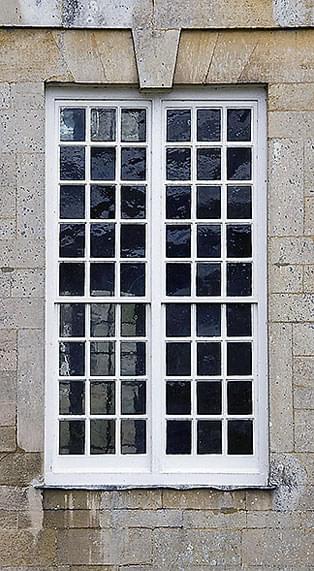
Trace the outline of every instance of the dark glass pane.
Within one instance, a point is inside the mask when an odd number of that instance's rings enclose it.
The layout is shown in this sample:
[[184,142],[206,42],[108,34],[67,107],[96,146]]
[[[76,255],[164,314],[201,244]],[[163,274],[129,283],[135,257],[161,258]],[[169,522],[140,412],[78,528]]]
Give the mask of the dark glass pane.
[[250,296],[252,293],[252,263],[227,263],[227,296]]
[[61,337],[83,337],[85,334],[85,304],[61,304],[60,307],[60,329],[59,329]]
[[115,217],[115,186],[109,186],[91,185],[91,192],[90,199],[91,197],[90,215],[92,219],[111,219]]
[[96,108],[91,110],[91,141],[106,142],[114,141],[116,137],[116,110],[108,108]]
[[146,374],[146,346],[145,342],[121,342],[121,350],[120,367],[120,371],[122,376],[140,376]]
[[251,343],[247,342],[240,342],[236,343],[228,342],[227,345],[227,374],[231,376],[244,375],[252,375],[252,348]]
[[196,286],[196,290],[197,296],[217,296],[221,295],[221,264],[199,263],[197,265]]
[[115,343],[108,341],[100,341],[96,342],[90,342],[90,374],[93,376],[114,376],[115,372]]
[[217,415],[221,414],[222,410],[222,387],[220,382],[212,381],[214,382],[197,382],[197,414],[213,415]]
[[227,189],[227,217],[231,219],[235,219],[252,218],[252,194],[250,186],[229,186]]
[[191,141],[191,111],[186,109],[184,110],[167,110],[167,142],[174,142]]
[[114,147],[91,147],[91,180],[115,180],[115,170],[116,152]]
[[171,219],[187,219],[191,218],[191,186],[166,186],[166,218]]
[[183,148],[168,148],[166,151],[166,176],[168,180],[190,180],[191,176],[191,149]]
[[251,234],[251,225],[227,225],[227,257],[251,257],[252,253]]
[[122,296],[145,296],[145,264],[141,263],[134,264],[122,263],[120,265],[120,288]]
[[90,333],[92,337],[113,337],[115,334],[115,305],[111,304],[91,304],[91,314]]
[[196,304],[196,311],[197,323],[196,328],[197,336],[221,336],[221,304]]
[[84,414],[85,406],[85,383],[81,381],[72,381],[68,382],[61,382],[59,385],[59,414]]
[[239,414],[242,415],[248,414],[252,414],[252,383],[249,381],[242,381],[240,382],[235,381],[231,382],[228,382],[227,397],[228,395],[228,414],[235,415]]
[[90,454],[115,454],[115,420],[94,419],[90,421]]
[[166,337],[186,337],[191,335],[191,304],[166,304]]
[[197,424],[197,454],[222,454],[222,425],[221,421],[214,421],[200,420]]
[[59,422],[59,454],[63,455],[74,454],[84,454],[85,442],[85,420],[64,420]]
[[60,185],[60,219],[79,219],[85,217],[85,187],[80,185]]
[[78,108],[62,108],[60,114],[60,141],[85,141],[85,110]]
[[145,180],[146,176],[146,148],[130,147],[131,148],[125,147],[121,149],[121,180]]
[[90,292],[91,296],[113,296],[114,292],[115,274],[114,276],[115,267],[114,269],[115,263],[90,263]]
[[145,218],[146,214],[146,186],[121,186],[121,216],[123,219],[134,218]]
[[197,257],[220,257],[221,253],[221,229],[220,225],[197,225]]
[[129,415],[138,414],[146,414],[146,382],[142,381],[128,381],[121,383],[121,414]]
[[77,146],[60,147],[60,180],[83,180],[85,177],[85,148]]
[[174,343],[166,343],[166,376],[191,376],[191,343]]
[[228,454],[234,455],[237,454],[253,454],[253,422],[250,420],[229,420],[228,423]]
[[227,336],[252,336],[251,311],[251,304],[227,304]]
[[115,414],[115,383],[111,381],[109,382],[99,381],[91,382],[90,387],[90,414],[98,414],[111,415]]
[[60,224],[60,230],[59,253],[60,257],[83,257],[85,250],[85,228],[84,224]]
[[219,219],[221,216],[221,186],[197,186],[197,217],[203,219]]
[[146,454],[146,420],[136,420],[126,419],[121,421],[121,454]]
[[59,372],[60,376],[81,376],[85,374],[85,342],[59,342]]
[[130,337],[140,337],[146,335],[146,308],[144,304],[135,304],[131,303],[129,304],[121,304],[121,336]]
[[84,278],[85,274],[84,269],[84,263],[60,263],[59,268],[59,293],[61,297],[65,295],[70,296],[80,296],[84,295]]
[[145,142],[146,138],[146,109],[122,109],[121,114],[121,142]]
[[221,138],[221,111],[218,109],[197,109],[197,141],[219,141]]
[[91,224],[90,229],[90,253],[91,257],[114,257],[115,253],[115,224],[101,224]]
[[173,382],[166,382],[166,414],[191,414],[191,383],[183,381],[177,381]]
[[122,224],[121,227],[121,257],[136,258],[145,257],[145,225],[141,224]]
[[188,263],[177,263],[179,264],[168,263],[166,266],[166,295],[169,296],[175,295],[178,296],[187,296],[191,295],[191,265]]
[[251,159],[252,152],[250,148],[233,148],[231,147],[227,149],[227,178],[230,180],[247,180],[251,179],[252,173],[252,157]]
[[191,454],[191,421],[183,421],[167,420],[167,437],[166,454],[170,455],[175,454]]
[[201,148],[197,150],[197,180],[221,180],[221,148]]
[[197,374],[204,376],[221,375],[221,343],[205,342],[197,343]]
[[251,110],[247,109],[228,109],[227,114],[227,141],[251,141]]
[[186,257],[191,257],[191,225],[166,225],[166,256],[175,258]]

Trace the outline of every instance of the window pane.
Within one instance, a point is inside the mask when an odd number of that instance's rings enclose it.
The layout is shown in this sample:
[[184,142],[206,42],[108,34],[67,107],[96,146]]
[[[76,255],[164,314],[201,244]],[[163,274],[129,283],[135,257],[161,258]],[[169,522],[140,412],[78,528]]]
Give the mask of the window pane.
[[115,165],[116,157],[115,155],[116,151],[114,147],[91,147],[91,180],[115,180]]
[[121,114],[121,142],[144,142],[146,139],[146,109],[122,109]]
[[145,257],[145,225],[141,224],[123,224],[121,227],[121,257],[136,258]]
[[60,376],[81,376],[85,374],[85,342],[59,342],[59,372]]
[[85,268],[84,263],[60,263],[59,268],[59,292],[60,296],[80,296],[84,295],[84,284]]
[[146,420],[127,420],[125,419],[121,421],[121,454],[146,454]]
[[116,138],[116,110],[108,108],[96,108],[91,110],[91,141],[106,142],[114,141]]
[[220,225],[203,225],[197,224],[197,257],[221,257],[221,229]]
[[168,263],[166,266],[166,296],[187,296],[191,295],[191,264],[187,263],[181,263],[177,264]]
[[126,147],[121,149],[121,180],[145,180],[146,176],[146,148],[130,147]]
[[251,232],[251,225],[227,225],[227,256],[239,258],[244,257],[251,257],[252,253]]
[[212,381],[208,382],[197,382],[197,413],[207,415],[220,415],[222,412],[222,387],[221,382]]
[[227,114],[227,137],[228,141],[251,141],[251,109],[228,109]]
[[121,186],[121,217],[125,219],[132,218],[137,218],[141,219],[146,217],[146,186]]
[[248,296],[252,295],[252,263],[227,263],[227,296]]
[[167,141],[172,142],[191,141],[191,111],[186,109],[184,110],[167,110]]
[[196,290],[197,296],[221,296],[221,264],[199,263],[197,265],[196,286]]
[[229,420],[228,423],[228,454],[253,454],[253,422],[250,420]]
[[228,414],[234,415],[241,414],[239,415],[252,414],[252,383],[249,381],[243,381],[239,382],[233,381],[228,383],[228,389],[227,393],[228,403]]
[[220,375],[221,373],[221,343],[203,342],[198,342],[197,345],[197,375],[207,376]]
[[60,307],[60,329],[59,329],[61,337],[83,337],[85,334],[85,304],[61,304]]
[[115,253],[115,224],[91,224],[90,229],[90,253],[91,257],[101,257],[105,258],[110,257],[114,257]]
[[109,382],[100,381],[90,382],[90,413],[93,415],[100,414],[107,415],[111,415],[115,414],[115,383],[111,381]]
[[90,342],[90,374],[93,376],[114,376],[115,372],[115,342],[99,341],[97,342]]
[[166,337],[185,337],[191,335],[191,304],[166,304]]
[[85,141],[85,109],[75,108],[63,108],[60,113],[60,141]]
[[91,454],[115,454],[115,420],[108,420],[98,419],[96,420],[90,420],[90,450]]
[[120,288],[122,296],[145,296],[145,264],[141,263],[132,264],[128,263],[120,263]]
[[214,421],[200,420],[197,424],[197,454],[221,454],[222,450],[222,425],[221,421]]
[[227,217],[233,219],[237,219],[252,218],[252,192],[250,186],[229,186],[227,189]]
[[219,219],[221,216],[221,186],[197,186],[197,217],[201,219]]
[[219,141],[221,137],[221,111],[218,109],[197,109],[197,141]]
[[197,336],[209,336],[209,337],[221,335],[221,304],[197,304],[196,309],[196,321],[197,319],[196,332]]
[[217,148],[201,148],[197,150],[197,180],[221,180],[221,149]]
[[122,376],[141,376],[146,374],[146,344],[143,342],[121,342],[121,350],[120,367]]
[[115,334],[115,305],[111,304],[91,304],[90,308],[91,318],[90,329],[90,333],[92,337],[113,337]]
[[171,219],[187,219],[191,218],[191,186],[166,186],[166,218]]
[[85,147],[75,146],[60,147],[60,180],[83,180],[85,177]]
[[251,304],[227,304],[227,336],[252,336],[251,310]]
[[186,148],[168,148],[166,151],[166,176],[168,180],[190,180],[191,176],[191,150]]
[[191,414],[191,383],[182,381],[177,381],[173,382],[166,382],[166,414]]
[[126,337],[141,337],[146,335],[146,308],[144,304],[136,304],[130,303],[128,304],[121,304],[121,336]]
[[85,214],[85,187],[80,185],[60,185],[60,219],[77,219],[84,218]]
[[59,454],[64,455],[73,454],[80,455],[84,454],[85,442],[85,424],[84,420],[64,420],[59,422]]
[[169,455],[176,454],[191,454],[191,421],[183,421],[167,420],[167,440],[166,453]]
[[90,215],[92,219],[111,219],[115,217],[115,186],[109,186],[91,185],[91,198]]
[[166,376],[191,376],[191,343],[174,343],[166,343]]
[[60,227],[59,253],[60,257],[83,257],[85,252],[85,224],[61,224]]
[[127,415],[140,414],[146,414],[146,382],[142,381],[126,381],[121,383],[121,414]]
[[251,343],[244,342],[240,342],[236,343],[229,342],[227,345],[227,374],[231,376],[244,375],[252,375],[252,348]]
[[171,258],[190,257],[191,253],[191,229],[190,225],[166,225],[166,256]]
[[113,296],[114,294],[115,281],[114,277],[115,263],[90,263],[90,292],[91,296]]
[[252,178],[252,167],[251,163],[252,161],[251,157],[252,153],[251,148],[236,148],[232,147],[227,149],[227,178],[230,180],[248,180]]
[[82,381],[71,381],[67,382],[63,382],[59,383],[59,412],[61,415],[72,414],[84,414],[85,406],[85,383]]

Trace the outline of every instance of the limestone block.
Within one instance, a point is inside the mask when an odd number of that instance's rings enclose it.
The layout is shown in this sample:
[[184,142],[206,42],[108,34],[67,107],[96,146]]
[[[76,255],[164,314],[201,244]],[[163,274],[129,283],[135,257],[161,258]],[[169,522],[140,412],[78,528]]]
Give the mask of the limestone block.
[[[113,564],[128,565],[135,564],[139,565],[151,562],[152,540],[151,530],[145,529],[120,529],[118,534],[115,529],[91,530],[86,530],[73,529],[69,530],[62,530],[58,533],[57,556],[58,563],[77,565],[91,564],[98,565],[115,565]],[[76,548],[79,544],[80,548]]]
[[217,41],[218,33],[209,33],[205,31],[196,32],[187,30],[181,33],[174,77],[174,84],[182,84],[186,83],[191,84],[201,84],[205,83],[210,63],[212,59],[215,46]]
[[45,123],[44,114],[44,110],[37,109],[30,113],[26,113],[22,110],[10,109],[7,112],[0,115],[0,152],[44,152],[44,127]]
[[246,490],[246,509],[248,513],[253,512],[257,512],[261,511],[264,512],[272,509],[273,505],[273,492],[270,490]]
[[273,528],[277,529],[302,528],[312,528],[314,521],[314,514],[307,512],[281,512],[260,511],[256,512],[251,512],[247,514],[247,528]]
[[9,219],[15,217],[16,213],[16,158],[14,154],[10,153],[0,153],[0,198],[1,196],[0,205],[0,218]]
[[[308,409],[314,410],[314,386],[310,387],[298,387],[294,388],[294,408],[297,409],[307,410]],[[313,383],[313,377],[312,379],[312,385]]]
[[44,292],[45,278],[43,270],[33,269],[29,270],[15,270],[12,272],[11,287],[11,296],[14,298],[24,298],[22,297],[30,298],[28,297],[40,298],[44,297]]
[[270,238],[269,243],[270,263],[278,265],[303,264],[312,264],[314,257],[314,239],[307,237],[295,237],[293,238],[285,237],[279,238]]
[[2,427],[1,425],[0,430],[0,452],[10,452],[15,451],[16,447],[16,430],[14,426]]
[[[270,436],[271,450],[278,452],[289,452],[293,450],[293,405],[292,382],[292,324],[273,324],[270,329],[270,341],[269,346],[270,368],[269,380],[270,394],[270,416],[271,420],[270,431]],[[284,338],[284,343],[281,342]]]
[[16,236],[16,220],[14,219],[9,219],[1,220],[0,218],[0,240],[5,239],[14,239]]
[[26,298],[22,299],[12,299],[8,298],[0,301],[0,329],[14,328],[35,329],[43,328],[44,308],[43,300]]
[[5,402],[9,402],[16,403],[16,373],[12,372],[0,372],[0,387],[1,401]]
[[231,508],[236,510],[240,510],[244,509],[245,503],[245,493],[242,491],[224,492],[213,490],[200,490],[178,491],[165,489],[163,492],[163,507],[171,509],[207,509],[211,510],[216,509],[226,509]]
[[[183,522],[182,511],[178,510],[159,510],[113,510],[111,524],[113,527],[118,529],[123,528],[144,528],[151,529],[164,527],[168,528],[181,527]],[[104,527],[102,520],[101,522],[101,527]]]
[[179,30],[171,29],[164,30],[152,28],[145,29],[137,28],[133,30],[133,36],[139,79],[140,88],[171,88],[173,83],[173,79],[180,33]]
[[27,112],[31,112],[37,109],[43,109],[45,106],[45,85],[43,81],[36,82],[24,82],[10,83],[12,104],[13,108]]
[[10,454],[2,457],[0,455],[0,485],[21,486],[25,486],[31,483],[32,480],[40,475],[42,468],[42,458],[40,454],[28,453],[18,453],[14,454]]
[[313,548],[311,533],[302,529],[275,529],[245,529],[242,536],[243,562],[244,566],[249,565],[258,565],[273,568],[274,565],[283,568],[287,566],[293,569],[299,569],[301,565],[310,565],[312,558],[312,546]]
[[314,196],[310,198],[305,198],[304,211],[304,234],[307,235],[314,237]]
[[269,233],[276,236],[293,235],[299,236],[303,234],[303,212],[304,208],[303,189],[303,153],[302,146],[298,141],[290,140],[283,140],[275,139],[270,144],[269,187],[268,217],[269,219]]
[[286,111],[272,111],[268,113],[268,134],[269,138],[273,138],[280,139],[278,138],[293,139],[304,139],[308,133],[312,133],[314,129],[314,112]]
[[4,402],[1,398],[0,403],[0,425],[4,427],[4,426],[8,427],[9,426],[14,426],[16,422],[16,403],[8,402]]
[[98,53],[105,75],[107,83],[114,84],[138,84],[138,77],[132,36],[130,31],[94,31],[95,48]]
[[314,297],[309,294],[300,295],[298,294],[271,294],[269,297],[269,320],[272,322],[293,322],[314,321]]
[[[308,356],[303,357],[294,357],[293,366],[293,379],[295,387],[300,387],[309,388],[313,386],[314,372],[314,357]],[[301,347],[302,351],[303,344],[302,342]]]
[[295,265],[289,265],[285,266],[271,266],[270,270],[269,281],[269,289],[270,293],[302,293],[303,289],[303,267]]
[[97,50],[95,48],[95,42],[94,35],[88,31],[84,30],[74,32],[74,34],[65,32],[53,32],[55,40],[70,72],[75,82],[83,82],[104,83],[106,79],[105,72]]
[[299,323],[293,325],[293,351],[294,355],[310,356],[314,356],[314,323]]
[[[43,332],[34,330],[21,330],[18,334],[18,372],[17,395],[17,438],[19,447],[28,452],[36,452],[43,450],[43,416],[44,412],[43,393],[44,372],[43,353]],[[33,430],[28,430],[31,425]]]
[[43,268],[44,264],[44,247],[43,240],[38,238],[19,238],[15,240],[0,240],[0,264],[2,271],[13,271],[14,268],[26,269]]
[[156,529],[154,532],[154,543],[153,560],[154,564],[157,569],[189,569],[194,565],[199,566],[236,565],[240,563],[241,559],[241,532],[230,530],[203,530],[197,529],[189,530],[167,529]]
[[17,340],[16,331],[12,330],[5,329],[0,331],[0,370],[4,372],[13,371],[17,370]]
[[11,276],[12,272],[4,271],[8,269],[7,268],[4,268],[0,269],[0,297],[3,298],[10,297],[11,293]]
[[290,26],[309,25],[309,26],[313,24],[313,15],[311,7],[311,3],[307,0],[274,0],[273,5],[273,14],[274,18],[278,23],[281,26],[285,27]]
[[45,235],[45,168],[44,155],[39,153],[34,154],[28,153],[26,154],[19,154],[17,160],[17,231],[19,237],[28,238],[39,238],[43,239]]
[[[160,490],[142,490],[128,490],[119,492],[115,492],[112,498],[112,507],[115,509],[140,509],[147,510],[157,509],[162,507],[162,494]],[[101,508],[105,506],[107,502],[108,498],[107,496],[101,498]]]
[[313,196],[314,190],[314,140],[309,139],[304,142],[304,191],[307,196]]
[[29,503],[27,497],[27,488],[18,487],[14,486],[4,485],[0,487],[0,514],[2,510],[12,511],[10,512],[24,511],[29,509]]
[[11,98],[10,87],[9,83],[0,83],[0,107],[1,111],[4,109],[8,109],[10,106],[11,102]]
[[217,511],[203,510],[183,510],[183,527],[186,529],[200,528],[207,529],[240,529],[246,526],[246,511],[237,511],[233,512],[231,508],[229,513],[227,510],[226,513]]
[[[45,510],[44,513],[43,528],[49,528],[68,529],[77,528],[83,529],[86,528],[97,528],[110,527],[112,526],[111,517],[112,511],[88,510]],[[107,513],[109,516],[108,521],[108,525],[102,525],[102,516],[104,513],[108,518]]]
[[56,534],[54,530],[46,530],[35,533],[27,530],[11,531],[6,530],[1,533],[0,546],[0,564],[7,567],[9,565],[38,565],[43,566],[51,565],[55,562],[56,538]]
[[314,111],[314,83],[309,83],[289,84],[285,83],[283,84],[270,84],[268,87],[268,107],[269,111]]
[[17,527],[17,514],[13,512],[7,511],[1,511],[0,514],[0,528],[3,529],[16,529]]
[[79,3],[72,0],[62,1],[62,18],[61,23],[63,27],[122,28],[130,28],[136,25],[143,27],[148,25],[152,18],[153,14],[153,6],[150,0],[126,0],[122,3],[117,0],[95,0],[91,3],[90,0],[80,0]]
[[304,267],[304,284],[303,288],[305,293],[314,293],[314,265],[308,265]]
[[296,451],[301,452],[314,452],[314,410],[295,410],[295,447]]
[[241,76],[249,62],[251,56],[255,49],[260,35],[248,33],[241,31],[224,31],[218,33],[217,40],[209,67],[206,79],[206,84],[219,83],[235,83],[241,80]]

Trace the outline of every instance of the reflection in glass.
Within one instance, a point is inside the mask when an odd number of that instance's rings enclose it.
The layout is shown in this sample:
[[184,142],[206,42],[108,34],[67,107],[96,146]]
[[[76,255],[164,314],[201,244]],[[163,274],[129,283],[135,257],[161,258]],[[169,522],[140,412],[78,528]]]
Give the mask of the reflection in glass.
[[85,250],[85,224],[60,224],[60,232],[59,249],[59,253],[60,257],[83,257]]
[[85,274],[84,269],[84,263],[60,263],[59,268],[59,292],[60,296],[80,296],[84,295],[84,278]]
[[205,382],[203,381],[201,382],[197,382],[197,414],[212,415],[217,415],[221,414],[222,410],[222,386],[220,381],[209,381]]
[[222,454],[222,425],[221,421],[217,421],[199,420],[197,423],[197,454]]
[[221,137],[221,111],[218,109],[197,109],[197,141],[220,141]]
[[60,112],[60,141],[85,141],[85,109],[77,108],[63,108]]
[[60,219],[81,219],[85,217],[85,187],[81,185],[60,185]]
[[127,304],[121,304],[121,337],[141,337],[146,335],[146,308],[144,304],[138,304],[131,303]]
[[146,420],[140,420],[123,419],[121,422],[121,454],[146,454]]
[[90,253],[91,257],[114,257],[115,253],[115,225],[111,223],[105,224],[101,223],[95,224],[95,223],[90,225]]
[[251,234],[251,225],[227,225],[227,256],[240,258],[241,257],[251,257],[252,253]]
[[115,304],[100,304],[91,304],[90,309],[91,314],[90,333],[92,337],[113,337],[115,334]]
[[84,180],[85,176],[85,147],[79,146],[60,146],[60,180]]
[[182,110],[178,109],[172,110],[167,110],[167,142],[174,142],[191,141],[191,110],[185,109]]
[[191,225],[166,225],[166,256],[169,258],[178,258],[182,257],[186,258],[191,256]]
[[115,454],[115,420],[98,419],[90,420],[90,454]]
[[107,415],[111,415],[115,414],[115,382],[111,381],[107,382],[103,381],[90,382],[90,413],[93,415],[100,414]]
[[85,420],[63,420],[59,422],[59,455],[78,454],[84,454],[85,442]]
[[198,148],[197,151],[197,180],[221,180],[221,148]]
[[190,180],[191,176],[191,149],[187,148],[168,148],[166,151],[166,176],[168,180]]
[[251,141],[251,109],[227,109],[227,141]]
[[227,263],[227,296],[248,296],[252,295],[252,263]]
[[227,178],[230,180],[250,180],[252,176],[252,152],[251,148],[242,148],[229,147],[227,150]]
[[146,187],[137,185],[138,186],[132,185],[134,186],[121,186],[121,217],[124,219],[133,218],[137,218],[141,219],[146,217]]
[[82,381],[71,381],[67,382],[63,382],[59,383],[59,414],[63,415],[70,414],[84,414],[85,406],[85,383]]
[[166,263],[166,296],[187,296],[191,295],[191,264],[187,263]]
[[227,304],[226,308],[227,326],[227,336],[252,336],[251,311],[251,304]]
[[60,337],[83,337],[85,334],[85,304],[74,304],[60,304]]
[[120,263],[120,286],[121,296],[145,296],[145,263]]
[[250,342],[237,342],[239,343],[227,342],[227,374],[231,376],[246,375],[252,375],[252,346]]
[[173,420],[167,420],[167,436],[166,455],[191,454],[191,427],[192,423],[188,420],[181,421]]
[[228,454],[234,455],[237,454],[253,454],[253,422],[250,420],[228,420]]
[[114,376],[115,372],[115,343],[110,341],[100,341],[96,342],[90,342],[90,372],[91,376]]
[[83,376],[85,373],[85,342],[59,342],[59,372],[60,376]]
[[191,186],[166,186],[166,219],[187,219],[191,218]]
[[90,198],[91,202],[90,209],[90,215],[92,219],[111,219],[115,217],[115,186],[109,186],[91,185],[91,191]]
[[122,376],[141,376],[146,374],[146,346],[145,342],[121,342],[121,350],[120,367],[120,371]]
[[196,286],[196,292],[197,296],[217,296],[221,295],[221,264],[201,262],[203,263],[197,263]]
[[166,337],[186,337],[191,335],[191,305],[183,303],[184,304],[166,304]]
[[121,150],[121,180],[145,180],[146,176],[146,149],[138,147],[123,147]]
[[197,345],[197,375],[207,376],[220,375],[221,373],[221,343],[213,342],[198,342]]
[[121,257],[132,258],[138,258],[145,257],[145,225],[141,224],[122,224],[121,227],[121,239],[120,246],[121,244],[120,253]]
[[91,180],[115,180],[115,171],[116,151],[114,147],[91,147]]
[[107,142],[114,141],[116,137],[116,110],[108,108],[96,108],[91,110],[91,141]]
[[146,109],[122,109],[121,114],[121,142],[145,142],[146,138]]
[[197,257],[220,257],[221,253],[221,229],[220,225],[205,225],[197,224]]
[[121,383],[121,414],[129,415],[138,414],[146,414],[146,381],[126,381]]
[[196,304],[196,326],[197,336],[209,336],[209,337],[221,335],[221,304]]
[[183,381],[166,382],[166,414],[191,414],[191,382]]
[[172,342],[166,344],[166,376],[191,376],[191,343],[180,343]]
[[248,219],[252,217],[252,192],[250,186],[228,186],[227,191],[227,217],[230,219]]
[[90,263],[90,296],[114,296],[115,278],[115,273],[114,275],[115,267],[115,263]]
[[228,383],[227,388],[228,410],[228,414],[235,415],[241,415],[252,414],[252,385],[251,381],[233,381]]
[[197,218],[204,219],[219,219],[221,216],[221,186],[197,186]]

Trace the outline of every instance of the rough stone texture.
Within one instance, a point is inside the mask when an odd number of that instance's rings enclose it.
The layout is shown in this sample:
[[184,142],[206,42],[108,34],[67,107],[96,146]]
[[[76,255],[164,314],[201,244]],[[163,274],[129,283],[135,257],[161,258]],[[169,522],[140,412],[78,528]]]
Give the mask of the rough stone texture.
[[176,60],[179,37],[179,30],[134,29],[133,33],[139,78],[139,83],[141,88],[171,88],[172,84]]

